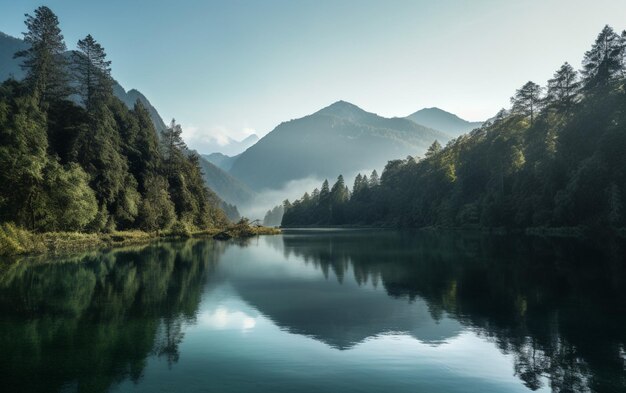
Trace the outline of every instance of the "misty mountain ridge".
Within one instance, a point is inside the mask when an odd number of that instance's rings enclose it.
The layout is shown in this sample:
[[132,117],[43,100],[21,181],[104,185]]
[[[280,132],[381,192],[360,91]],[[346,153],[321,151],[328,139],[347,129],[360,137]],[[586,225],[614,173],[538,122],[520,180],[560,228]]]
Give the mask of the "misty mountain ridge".
[[206,156],[214,153],[218,153],[227,156],[237,156],[257,142],[259,138],[256,134],[252,134],[240,140],[237,140],[228,136],[225,137],[225,141],[221,138],[213,136],[204,136],[190,137],[188,143],[194,146],[194,148],[202,152]]
[[216,153],[207,154],[203,154],[202,157],[218,167],[225,171],[230,171],[233,164],[240,155],[233,156],[229,156],[221,153],[216,152]]
[[433,140],[446,141],[451,137],[440,131],[425,127],[405,118],[385,118],[366,111],[353,104],[343,101],[338,101],[308,116],[282,123],[237,158],[230,169],[231,174],[256,190],[279,188],[290,181],[312,177],[323,178],[334,178],[337,173],[350,174],[366,168],[382,169],[388,160],[409,155],[422,155]]
[[247,186],[221,168],[212,163],[202,155],[198,155],[200,164],[203,174],[203,178],[207,186],[217,194],[225,202],[236,205],[241,205],[250,202],[254,197],[255,193]]
[[461,118],[456,115],[436,107],[429,108],[424,108],[406,117],[418,124],[441,131],[448,134],[453,137],[461,135],[481,126],[484,122],[471,122]]

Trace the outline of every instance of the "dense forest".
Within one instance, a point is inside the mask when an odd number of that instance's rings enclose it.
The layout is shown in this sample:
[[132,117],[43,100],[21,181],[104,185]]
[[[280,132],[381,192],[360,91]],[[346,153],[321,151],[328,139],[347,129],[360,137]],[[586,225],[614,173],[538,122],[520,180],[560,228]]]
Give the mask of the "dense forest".
[[112,93],[111,65],[102,46],[90,34],[78,41],[76,48],[68,57],[57,17],[49,8],[43,6],[36,9],[33,15],[26,15],[24,39],[30,47],[14,55],[21,60],[26,76],[23,81],[7,80],[0,85],[0,216],[0,222],[10,223],[34,231],[79,231],[96,232],[131,229],[164,230],[174,227],[190,230],[224,226],[228,222],[218,197],[204,184],[198,156],[187,148],[181,136],[181,126],[174,121],[158,134],[147,110],[138,100],[131,110]]
[[384,225],[406,227],[424,227],[428,226],[509,228],[554,227],[623,228],[625,223],[623,197],[626,187],[626,39],[626,30],[621,35],[606,25],[584,57],[582,71],[577,71],[567,62],[557,71],[544,88],[530,81],[514,93],[511,109],[500,111],[496,117],[479,128],[448,142],[444,148],[436,141],[422,158],[409,157],[388,162],[379,180],[360,175],[356,177],[352,191],[348,192],[341,175],[331,188],[326,181],[321,189],[292,203],[285,201],[282,225]]

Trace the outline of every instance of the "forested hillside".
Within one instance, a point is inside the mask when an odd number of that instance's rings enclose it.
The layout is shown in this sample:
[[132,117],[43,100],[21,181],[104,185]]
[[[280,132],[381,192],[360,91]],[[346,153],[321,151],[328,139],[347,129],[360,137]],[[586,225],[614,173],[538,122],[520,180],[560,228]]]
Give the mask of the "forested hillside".
[[174,225],[188,229],[222,226],[227,220],[216,195],[204,185],[198,155],[189,153],[181,137],[181,127],[174,121],[158,135],[150,115],[139,96],[131,110],[114,95],[110,64],[101,45],[90,34],[77,42],[77,50],[68,58],[65,44],[56,15],[47,7],[40,7],[26,18],[25,48],[16,54],[26,77],[20,81],[8,79],[0,87],[0,220],[36,231],[106,231],[137,228],[148,230],[168,229]]
[[286,202],[282,225],[367,224],[415,227],[433,226],[454,227],[505,227],[509,228],[586,226],[622,228],[625,224],[623,197],[626,186],[626,31],[619,35],[607,25],[584,56],[582,70],[578,72],[566,62],[543,87],[529,81],[514,94],[511,110],[503,110],[493,120],[468,134],[452,140],[444,147],[434,142],[423,158],[398,159],[387,163],[379,183],[357,176],[351,192],[346,191],[342,176],[332,188],[325,183],[321,190],[292,203]]

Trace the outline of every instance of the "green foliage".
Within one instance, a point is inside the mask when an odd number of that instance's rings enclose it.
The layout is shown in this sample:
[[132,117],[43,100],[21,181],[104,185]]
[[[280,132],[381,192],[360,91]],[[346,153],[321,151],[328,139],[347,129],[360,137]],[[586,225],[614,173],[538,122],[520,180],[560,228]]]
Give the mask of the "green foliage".
[[106,54],[100,44],[89,34],[83,39],[78,41],[77,45],[78,51],[73,52],[73,67],[76,81],[78,82],[78,89],[86,109],[90,114],[94,105],[97,101],[104,100],[112,95],[111,61],[106,60]]
[[188,224],[183,221],[175,221],[171,227],[169,231],[169,234],[173,236],[183,237],[185,238],[189,238],[192,236],[192,232]]
[[0,85],[0,213],[0,222],[13,222],[16,226],[37,231],[78,231],[111,232],[120,229],[168,230],[175,220],[192,231],[227,226],[228,220],[220,207],[223,203],[205,186],[198,157],[188,151],[181,137],[182,129],[175,122],[163,133],[160,148],[158,136],[148,111],[138,101],[132,111],[111,94],[110,64],[102,47],[89,35],[78,43],[79,52],[73,56],[74,83],[85,106],[79,106],[68,100],[62,89],[65,83],[64,65],[60,59],[65,49],[56,16],[47,7],[39,7],[33,17],[27,16],[27,31],[25,39],[31,48],[18,54],[25,59],[23,64],[28,73],[25,82],[7,81]]
[[153,231],[161,229],[169,229],[176,216],[173,204],[169,195],[167,181],[162,177],[151,177],[146,180],[145,189],[145,196],[141,203],[139,211],[140,223],[140,227],[147,231]]
[[587,88],[606,87],[612,79],[620,76],[624,69],[623,59],[625,47],[622,38],[607,24],[599,34],[591,49],[585,53],[582,72],[586,89]]
[[585,55],[584,72],[585,83],[581,88],[576,72],[567,64],[563,65],[549,82],[545,99],[541,97],[542,87],[530,82],[515,93],[512,111],[500,111],[494,119],[480,128],[452,140],[443,149],[436,141],[428,150],[425,158],[417,161],[413,157],[388,162],[378,185],[360,174],[356,177],[350,199],[340,204],[343,217],[331,214],[338,206],[327,207],[327,184],[317,197],[300,199],[286,206],[282,224],[287,226],[339,224],[354,225],[362,224],[413,227],[441,226],[446,227],[483,227],[496,228],[563,227],[621,228],[624,224],[623,197],[626,187],[626,115],[625,64],[613,57],[623,55],[610,28],[605,28],[590,52]]
[[28,31],[24,33],[24,40],[30,48],[16,53],[15,57],[25,58],[22,67],[26,72],[26,83],[30,91],[38,97],[40,105],[48,104],[50,101],[66,98],[70,91],[65,68],[65,59],[63,55],[66,48],[60,28],[57,16],[46,6],[40,6],[35,11],[34,16],[27,14],[25,22]]
[[49,231],[65,230],[74,231],[82,230],[93,221],[98,212],[98,206],[94,191],[88,185],[89,177],[81,167],[75,163],[69,164],[67,169],[62,168],[55,160],[50,160],[44,172],[45,183],[43,193],[45,197],[45,210],[41,212],[42,218],[38,228]]
[[29,232],[18,227],[11,223],[0,224],[0,256],[7,256],[20,254],[28,250],[33,250],[36,246],[34,237]]

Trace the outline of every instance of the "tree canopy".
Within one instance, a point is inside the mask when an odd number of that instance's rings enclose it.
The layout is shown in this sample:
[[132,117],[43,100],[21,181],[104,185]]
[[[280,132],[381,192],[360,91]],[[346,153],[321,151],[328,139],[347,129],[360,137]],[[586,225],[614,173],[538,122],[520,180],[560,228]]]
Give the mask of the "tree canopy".
[[[104,48],[90,35],[78,41],[77,51],[68,57],[56,14],[46,7],[39,7],[32,16],[27,14],[25,39],[30,48],[17,53],[27,74],[23,83],[10,79],[0,85],[0,187],[0,222],[11,222],[35,231],[103,231],[138,228],[149,230],[167,229],[175,223],[182,227],[199,229],[226,225],[227,219],[220,207],[222,203],[213,192],[204,185],[198,157],[188,150],[181,137],[182,128],[174,122],[159,137],[147,111],[139,101],[131,111],[112,94],[111,63],[107,58]],[[69,98],[72,90],[80,97],[79,105]]]
[[[388,161],[378,184],[373,173],[369,179],[360,174],[356,176],[350,197],[326,209],[323,201],[324,187],[318,198],[300,199],[286,206],[282,224],[287,226],[331,224],[350,225],[377,225],[409,227],[482,227],[495,228],[563,227],[622,228],[626,223],[622,199],[626,190],[626,159],[623,152],[626,147],[626,82],[623,39],[607,25],[583,59],[582,81],[572,66],[566,63],[557,70],[545,89],[533,82],[526,83],[513,96],[511,110],[502,110],[482,127],[448,142],[444,148],[435,140],[423,159],[408,158]],[[341,220],[332,214],[338,208],[342,211]]]

